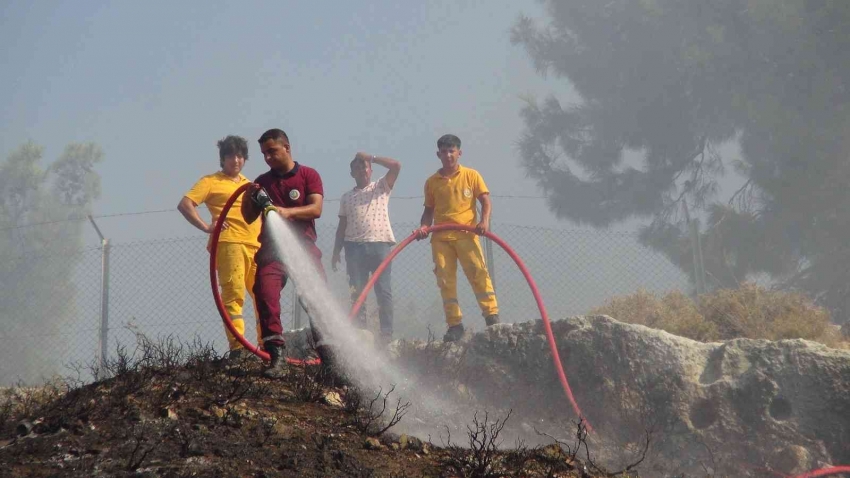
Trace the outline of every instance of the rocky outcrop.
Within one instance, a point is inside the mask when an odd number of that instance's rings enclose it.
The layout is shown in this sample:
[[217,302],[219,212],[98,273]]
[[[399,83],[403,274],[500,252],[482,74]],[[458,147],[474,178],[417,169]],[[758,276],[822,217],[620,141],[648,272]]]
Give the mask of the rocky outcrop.
[[[719,475],[742,476],[763,474],[767,470],[791,474],[830,464],[850,464],[850,351],[834,349],[806,340],[774,341],[741,339],[715,343],[701,343],[642,326],[621,323],[607,316],[582,316],[551,323],[564,369],[581,410],[594,430],[591,436],[604,448],[641,442],[646,430],[653,431],[650,461],[660,476],[681,473],[705,475],[706,470]],[[525,323],[495,325],[472,337],[460,347],[466,347],[462,379],[469,391],[485,406],[519,409],[526,422],[540,425],[562,423],[576,418],[559,383],[541,320]]]

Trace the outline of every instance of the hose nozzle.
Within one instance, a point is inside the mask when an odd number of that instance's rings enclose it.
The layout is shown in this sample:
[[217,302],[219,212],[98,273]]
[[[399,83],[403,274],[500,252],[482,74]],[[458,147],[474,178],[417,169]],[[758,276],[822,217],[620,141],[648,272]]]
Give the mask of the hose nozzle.
[[265,189],[261,187],[252,194],[251,199],[254,204],[262,211],[263,216],[267,216],[269,212],[276,211],[276,208],[272,202],[270,197]]

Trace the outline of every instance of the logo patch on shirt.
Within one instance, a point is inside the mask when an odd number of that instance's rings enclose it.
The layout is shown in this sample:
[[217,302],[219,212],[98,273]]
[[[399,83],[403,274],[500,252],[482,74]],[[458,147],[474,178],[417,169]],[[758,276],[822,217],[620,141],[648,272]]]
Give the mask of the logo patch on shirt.
[[298,189],[292,189],[294,190],[290,190],[289,195],[290,199],[293,200],[298,200],[300,197],[300,191],[296,190]]
[[464,197],[469,198],[473,197],[472,196],[472,190],[469,188],[464,188],[463,193]]

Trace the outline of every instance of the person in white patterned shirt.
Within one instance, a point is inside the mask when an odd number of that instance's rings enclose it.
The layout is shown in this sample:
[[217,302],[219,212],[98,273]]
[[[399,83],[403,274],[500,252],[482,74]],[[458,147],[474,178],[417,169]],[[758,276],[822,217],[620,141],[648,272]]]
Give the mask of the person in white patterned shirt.
[[[340,201],[339,220],[331,262],[332,270],[337,271],[340,260],[340,252],[344,249],[352,303],[356,301],[372,274],[392,249],[395,241],[389,218],[388,204],[390,195],[401,168],[401,163],[394,159],[358,152],[350,164],[350,173],[356,184],[354,188],[343,195]],[[381,340],[384,344],[392,340],[393,326],[393,308],[391,282],[391,271],[389,265],[374,285],[378,306]],[[385,167],[389,170],[385,176],[376,181],[371,181],[373,163]],[[360,327],[366,328],[365,306],[360,309],[357,320]]]

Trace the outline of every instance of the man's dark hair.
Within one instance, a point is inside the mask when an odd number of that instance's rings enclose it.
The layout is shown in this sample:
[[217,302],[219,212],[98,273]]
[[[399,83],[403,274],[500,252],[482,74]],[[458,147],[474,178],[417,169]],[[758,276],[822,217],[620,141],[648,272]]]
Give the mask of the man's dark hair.
[[217,144],[219,151],[220,161],[223,162],[226,157],[234,155],[243,157],[247,162],[248,158],[248,147],[246,139],[240,136],[233,135],[229,135],[218,141]]
[[258,143],[262,144],[269,140],[281,141],[289,146],[290,142],[287,135],[284,131],[280,129],[275,128],[267,131],[259,138]]
[[438,149],[445,147],[455,147],[459,149],[461,148],[461,142],[460,138],[454,135],[450,134],[445,134],[438,139],[437,144]]
[[359,157],[355,157],[350,163],[350,170],[353,171],[356,165],[360,163],[364,163],[365,165],[366,161],[365,160]]

